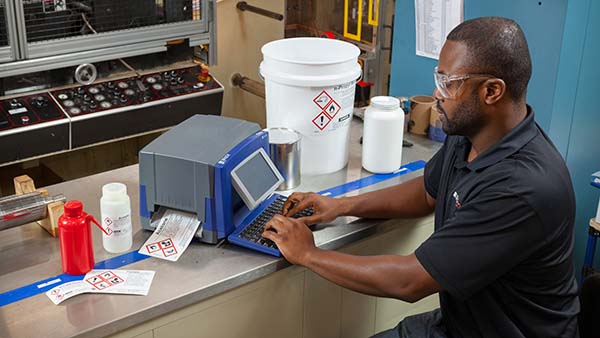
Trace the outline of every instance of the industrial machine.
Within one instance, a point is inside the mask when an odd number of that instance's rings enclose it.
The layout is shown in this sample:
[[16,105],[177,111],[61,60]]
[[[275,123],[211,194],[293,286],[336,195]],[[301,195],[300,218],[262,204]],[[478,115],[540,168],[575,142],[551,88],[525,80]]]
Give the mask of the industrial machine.
[[139,135],[173,126],[195,114],[221,114],[223,89],[217,80],[209,74],[208,67],[216,62],[215,0],[145,0],[127,1],[105,0],[0,0],[0,166],[46,155]]
[[391,58],[391,42],[393,30],[393,22],[394,2],[386,0],[338,0],[328,1],[306,0],[288,0],[287,4],[285,30],[285,37],[297,37],[308,36],[338,39],[353,43],[362,50],[358,60],[363,70],[363,76],[362,81],[358,83],[355,99],[356,106],[366,106],[370,96],[387,95],[389,91],[388,87]]
[[[153,230],[157,227],[151,218],[161,207],[181,210],[195,214],[202,225],[197,235],[202,242],[216,243],[225,238],[236,244],[276,256],[282,255],[272,241],[262,238],[263,226],[274,214],[281,211],[284,197],[273,192],[283,182],[283,178],[269,157],[268,132],[261,130],[257,124],[225,117],[197,115],[188,119],[153,141],[140,151],[139,158],[140,206],[141,224],[144,229]],[[295,217],[309,215],[312,211],[308,209]]]

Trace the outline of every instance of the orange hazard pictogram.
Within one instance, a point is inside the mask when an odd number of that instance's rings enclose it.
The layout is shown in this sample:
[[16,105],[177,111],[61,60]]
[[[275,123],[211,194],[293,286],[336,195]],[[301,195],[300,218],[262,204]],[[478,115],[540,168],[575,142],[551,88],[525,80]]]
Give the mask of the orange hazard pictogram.
[[92,276],[86,279],[86,282],[93,286],[98,290],[102,290],[117,284],[123,283],[124,281],[122,278],[111,271],[107,271],[100,274]]
[[325,112],[332,118],[336,116],[341,109],[341,107],[336,101],[332,100],[329,105],[325,108]]
[[324,130],[331,121],[332,119],[329,115],[322,111],[322,112],[317,115],[312,121],[313,124],[322,131],[323,130]]
[[333,100],[329,94],[325,91],[323,91],[313,99],[313,101],[321,110],[325,109],[328,105]]
[[158,251],[162,251],[163,255],[166,257],[171,256],[177,253],[176,247],[175,246],[171,238],[166,238],[168,239],[164,239],[157,242],[146,245],[146,250],[147,248],[148,253],[153,253]]

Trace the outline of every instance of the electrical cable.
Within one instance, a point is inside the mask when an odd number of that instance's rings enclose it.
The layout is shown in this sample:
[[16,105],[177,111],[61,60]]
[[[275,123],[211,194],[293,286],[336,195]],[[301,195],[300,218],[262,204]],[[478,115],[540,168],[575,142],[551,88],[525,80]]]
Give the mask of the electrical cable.
[[[130,65],[125,61],[123,59],[119,58],[118,60],[129,70],[133,72],[139,77],[141,76],[139,72],[136,70]],[[98,34],[98,32],[96,31],[88,20],[85,14],[83,13],[81,13],[82,18],[86,25],[94,34]]]

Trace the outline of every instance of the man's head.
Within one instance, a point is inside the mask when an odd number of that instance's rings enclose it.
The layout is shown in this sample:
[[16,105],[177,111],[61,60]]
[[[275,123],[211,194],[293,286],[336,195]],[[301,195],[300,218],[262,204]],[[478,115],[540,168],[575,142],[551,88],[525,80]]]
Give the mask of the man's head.
[[531,61],[528,46],[523,32],[517,23],[510,19],[494,17],[484,17],[463,22],[450,32],[440,54],[436,77],[438,88],[435,93],[439,108],[445,118],[444,129],[449,134],[471,136],[491,119],[500,118],[501,113],[506,113],[506,107],[525,102],[526,88],[531,75]]

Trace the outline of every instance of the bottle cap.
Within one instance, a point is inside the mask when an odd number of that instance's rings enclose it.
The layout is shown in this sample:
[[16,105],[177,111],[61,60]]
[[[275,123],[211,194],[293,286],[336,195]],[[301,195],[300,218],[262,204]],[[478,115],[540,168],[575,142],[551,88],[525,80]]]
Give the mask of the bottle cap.
[[397,109],[400,107],[400,100],[394,97],[386,96],[378,96],[371,98],[370,103],[372,107],[377,108],[388,110],[392,110]]
[[105,184],[102,188],[102,197],[105,197],[109,199],[114,199],[127,194],[127,189],[125,184],[119,183],[108,183],[110,184]]
[[65,214],[69,217],[77,217],[81,215],[83,210],[82,202],[75,200],[71,200],[73,201],[69,201],[64,204],[64,210]]

